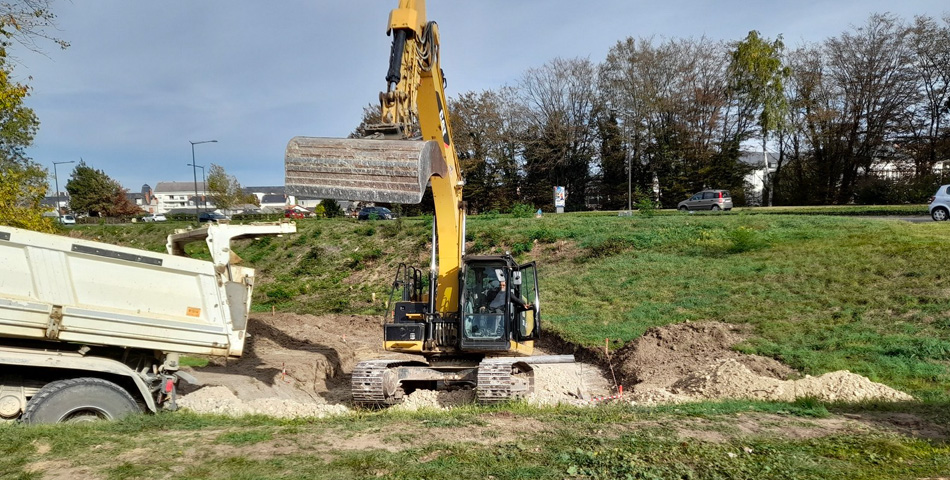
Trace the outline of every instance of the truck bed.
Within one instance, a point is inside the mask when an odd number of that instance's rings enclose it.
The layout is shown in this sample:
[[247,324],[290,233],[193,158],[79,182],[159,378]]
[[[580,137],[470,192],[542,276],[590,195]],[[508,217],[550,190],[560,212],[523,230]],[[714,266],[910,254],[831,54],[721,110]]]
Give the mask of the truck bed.
[[[0,336],[7,344],[18,339],[40,340],[149,349],[172,352],[228,356],[240,356],[243,349],[254,273],[252,269],[231,264],[228,242],[237,237],[244,226],[215,225],[183,234],[193,240],[206,240],[209,246],[218,248],[211,256],[222,261],[207,261],[8,227],[0,227]],[[256,229],[263,234],[289,233],[296,230],[292,223]],[[212,241],[217,232],[225,244]]]

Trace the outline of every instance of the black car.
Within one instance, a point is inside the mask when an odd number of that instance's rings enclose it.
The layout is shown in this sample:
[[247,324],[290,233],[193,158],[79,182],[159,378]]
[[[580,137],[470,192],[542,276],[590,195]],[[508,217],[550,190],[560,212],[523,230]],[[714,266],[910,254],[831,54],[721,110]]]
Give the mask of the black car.
[[358,214],[358,220],[368,220],[372,219],[391,220],[395,219],[396,216],[387,208],[383,207],[363,207]]
[[228,220],[227,216],[214,212],[202,212],[199,216],[199,222],[208,222],[217,223],[223,221]]

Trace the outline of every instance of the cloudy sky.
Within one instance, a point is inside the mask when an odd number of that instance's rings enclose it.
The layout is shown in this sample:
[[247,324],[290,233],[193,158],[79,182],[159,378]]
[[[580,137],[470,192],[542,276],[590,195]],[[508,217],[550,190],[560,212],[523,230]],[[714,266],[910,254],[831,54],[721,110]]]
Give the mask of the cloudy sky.
[[[48,43],[42,55],[16,48],[16,77],[34,87],[28,102],[42,123],[29,155],[52,171],[52,163],[84,159],[88,165],[104,171],[132,191],[162,181],[192,181],[192,141],[218,140],[194,147],[197,165],[219,164],[246,186],[283,185],[283,152],[288,140],[296,135],[344,137],[359,124],[363,106],[375,101],[385,84],[390,38],[385,35],[389,11],[397,5],[397,0],[282,0],[270,2],[241,0],[87,1],[55,0],[59,36],[73,44],[63,51]],[[865,22],[871,13],[891,12],[908,20],[919,14],[939,17],[950,10],[945,0],[785,0],[736,1],[668,0],[661,2],[618,0],[428,0],[428,18],[439,23],[442,40],[442,65],[447,78],[449,96],[517,83],[524,71],[558,57],[584,57],[600,63],[614,44],[625,37],[741,39],[752,29],[771,39],[781,34],[789,47],[830,38]],[[58,166],[61,188],[73,165]]]

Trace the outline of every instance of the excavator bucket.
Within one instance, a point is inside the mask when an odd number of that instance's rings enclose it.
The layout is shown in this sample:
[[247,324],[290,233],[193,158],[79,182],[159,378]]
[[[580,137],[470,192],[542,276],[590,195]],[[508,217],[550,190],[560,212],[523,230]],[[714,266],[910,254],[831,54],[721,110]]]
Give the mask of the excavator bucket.
[[444,176],[448,169],[437,142],[430,141],[318,138],[314,137],[295,137],[287,145],[285,156],[285,185],[289,194],[327,199],[398,203],[420,203],[430,177],[434,175]]

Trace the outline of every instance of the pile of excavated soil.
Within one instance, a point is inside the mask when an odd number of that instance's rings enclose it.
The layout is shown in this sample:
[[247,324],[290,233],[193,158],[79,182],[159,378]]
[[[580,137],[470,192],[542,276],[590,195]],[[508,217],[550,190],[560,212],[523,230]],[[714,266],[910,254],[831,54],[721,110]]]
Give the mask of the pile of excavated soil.
[[[240,359],[212,360],[207,367],[185,369],[200,381],[201,385],[181,385],[179,406],[198,412],[234,415],[262,414],[280,417],[320,417],[348,412],[352,407],[350,399],[350,375],[355,364],[362,360],[413,357],[383,351],[380,317],[352,315],[253,314],[251,319],[245,353]],[[624,399],[640,404],[673,403],[708,399],[743,398],[786,401],[806,396],[830,401],[909,400],[909,396],[849,372],[837,372],[791,381],[786,379],[797,373],[773,359],[738,353],[731,348],[746,337],[738,326],[714,322],[677,324],[652,329],[614,354],[611,360],[625,390]],[[580,362],[573,364],[535,365],[535,391],[525,399],[530,403],[538,405],[597,405],[600,398],[616,393],[612,383],[599,366]],[[418,390],[407,396],[398,409],[444,408],[473,403],[475,393],[470,390],[434,391]]]
[[680,379],[669,388],[672,393],[690,397],[713,398],[741,398],[792,402],[800,398],[810,397],[829,402],[895,401],[905,401],[914,400],[911,396],[881,384],[873,382],[865,377],[845,371],[835,371],[816,377],[807,376],[798,380],[780,380],[753,373],[744,365],[730,358],[717,363]]
[[281,418],[313,417],[320,418],[349,412],[348,407],[341,405],[333,405],[314,402],[298,401],[282,398],[271,398],[263,397],[250,400],[239,399],[227,386],[208,386],[183,397],[178,401],[179,407],[202,413],[241,416],[251,414],[258,414]]
[[743,327],[717,322],[689,322],[651,328],[640,337],[616,352],[614,364],[626,388],[633,386],[638,390],[668,387],[680,379],[718,361],[732,359],[744,365],[751,371],[759,375],[783,379],[795,374],[794,370],[771,358],[742,354],[731,349],[747,337]]
[[678,403],[707,399],[748,399],[778,401],[793,401],[800,398],[814,398],[824,401],[860,402],[865,401],[913,401],[911,396],[847,371],[832,372],[816,377],[807,376],[797,380],[787,380],[795,371],[773,359],[735,352],[730,348],[745,338],[742,327],[716,322],[698,323],[686,323],[653,328],[618,352],[617,357],[622,378],[634,385],[627,401],[643,404]]

